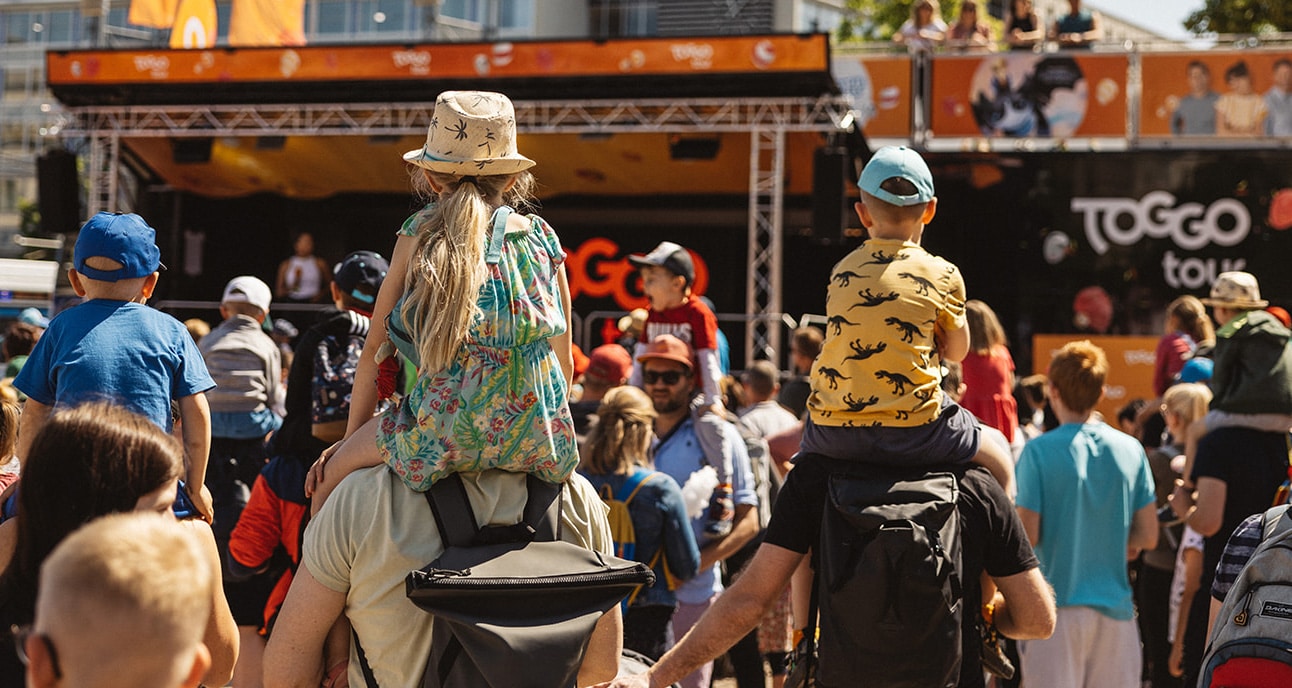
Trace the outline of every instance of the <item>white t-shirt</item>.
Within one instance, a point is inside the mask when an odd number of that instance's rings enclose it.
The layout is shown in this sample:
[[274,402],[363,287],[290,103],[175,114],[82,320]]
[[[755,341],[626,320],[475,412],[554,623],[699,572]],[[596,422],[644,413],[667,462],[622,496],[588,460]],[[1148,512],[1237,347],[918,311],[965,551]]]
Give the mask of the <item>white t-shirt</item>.
[[[359,638],[379,686],[415,686],[420,682],[431,644],[432,617],[412,604],[405,595],[405,578],[410,571],[422,568],[443,552],[443,544],[424,494],[409,490],[395,473],[384,465],[356,471],[343,480],[307,528],[302,562],[319,584],[346,595],[346,614]],[[584,477],[574,474],[563,491],[560,531],[563,540],[607,554],[613,554],[613,545],[606,514],[609,510]],[[461,474],[473,511],[481,525],[508,525],[520,521],[525,503],[526,474],[494,472]],[[365,685],[360,665],[352,645],[348,674],[351,685]]]
[[312,256],[303,257],[295,255],[287,259],[287,264],[285,280],[288,290],[287,296],[292,299],[299,300],[311,300],[317,297],[321,291],[323,278],[318,259]]

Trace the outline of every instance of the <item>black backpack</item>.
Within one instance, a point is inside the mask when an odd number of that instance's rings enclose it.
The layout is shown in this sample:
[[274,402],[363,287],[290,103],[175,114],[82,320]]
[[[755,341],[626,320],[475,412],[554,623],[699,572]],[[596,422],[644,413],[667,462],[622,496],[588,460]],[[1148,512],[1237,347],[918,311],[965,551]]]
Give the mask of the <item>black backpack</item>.
[[[446,547],[441,556],[421,570],[411,572],[405,581],[408,598],[421,609],[433,614],[432,645],[421,684],[425,688],[572,688],[597,620],[640,585],[652,585],[655,575],[646,565],[609,556],[558,539],[562,485],[527,476],[528,496],[523,518],[517,525],[478,527],[459,474],[449,474],[425,493]],[[369,688],[377,686],[360,648],[359,656]]]
[[858,685],[859,676],[869,688],[952,688],[959,684],[962,648],[963,592],[961,574],[957,476],[943,472],[909,475],[875,474],[857,475],[855,466],[850,471],[835,471],[829,479],[818,546],[811,618],[819,618],[819,641],[812,627],[806,635],[809,643],[807,675],[819,686],[839,687]]

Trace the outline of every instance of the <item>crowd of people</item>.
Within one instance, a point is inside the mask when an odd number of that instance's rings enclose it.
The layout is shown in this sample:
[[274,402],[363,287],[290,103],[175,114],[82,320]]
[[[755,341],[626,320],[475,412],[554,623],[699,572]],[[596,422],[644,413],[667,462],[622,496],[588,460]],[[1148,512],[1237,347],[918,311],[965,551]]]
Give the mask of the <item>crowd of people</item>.
[[1068,11],[1056,15],[1047,26],[1043,23],[1034,9],[1032,0],[1010,0],[1004,20],[1003,35],[997,36],[989,23],[984,20],[985,10],[978,0],[961,0],[957,19],[949,25],[943,18],[938,0],[919,0],[911,5],[911,17],[892,35],[892,41],[912,52],[929,52],[942,49],[966,52],[992,52],[1000,47],[1011,50],[1035,50],[1043,47],[1047,40],[1062,48],[1087,49],[1104,38],[1100,13],[1083,6],[1082,0],[1068,0]]
[[[578,685],[709,687],[717,657],[726,653],[739,688],[785,684],[816,644],[821,534],[836,476],[945,471],[956,487],[959,617],[955,686],[1194,686],[1212,613],[1251,551],[1251,516],[1268,509],[1288,471],[1288,430],[1292,425],[1292,358],[1286,314],[1267,306],[1253,275],[1224,272],[1204,300],[1185,295],[1168,306],[1149,400],[1106,422],[1095,409],[1109,380],[1105,353],[1086,340],[1064,345],[1042,375],[1017,379],[1005,327],[951,263],[920,247],[938,205],[932,173],[917,153],[904,148],[879,149],[862,172],[855,210],[869,237],[827,274],[826,328],[802,327],[792,334],[785,374],[772,361],[753,361],[737,376],[723,373],[718,320],[696,292],[690,251],[669,240],[632,257],[650,308],[624,317],[627,334],[582,353],[572,344],[564,252],[555,229],[527,209],[534,163],[516,149],[513,105],[500,93],[448,92],[439,95],[424,146],[403,156],[422,207],[398,230],[391,259],[359,250],[329,269],[304,235],[277,277],[278,299],[331,301],[284,352],[270,312],[275,291],[250,274],[228,281],[214,328],[178,321],[145,305],[164,270],[153,229],[139,215],[100,213],[81,228],[69,277],[83,302],[49,320],[28,313],[4,333],[12,381],[0,387],[0,624],[15,640],[0,647],[0,685],[95,685],[248,686],[419,685],[433,644],[432,617],[408,602],[404,580],[448,546],[428,489],[453,475],[481,526],[515,524],[525,509],[528,480],[560,485],[559,538],[580,547],[645,563],[655,579],[599,618],[582,657]],[[848,660],[828,656],[833,625],[821,626],[823,676],[852,676],[873,647]],[[635,533],[628,548],[606,518],[609,503],[624,507]],[[645,660],[645,674],[619,671],[624,649]],[[963,2],[962,40],[985,39]],[[1016,24],[1020,42],[1039,28],[1034,16]],[[1248,550],[1225,547],[1237,528]]]

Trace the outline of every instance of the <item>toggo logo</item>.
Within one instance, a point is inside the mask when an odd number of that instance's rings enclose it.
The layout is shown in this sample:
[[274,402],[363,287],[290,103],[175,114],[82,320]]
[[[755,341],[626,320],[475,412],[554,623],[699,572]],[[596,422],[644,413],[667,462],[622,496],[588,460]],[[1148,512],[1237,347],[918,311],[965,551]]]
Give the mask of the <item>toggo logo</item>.
[[1178,205],[1175,196],[1165,191],[1152,191],[1139,200],[1123,198],[1072,198],[1071,209],[1084,214],[1084,232],[1091,246],[1101,256],[1109,250],[1109,244],[1132,246],[1144,237],[1169,238],[1181,249],[1197,250],[1213,243],[1220,246],[1235,246],[1246,238],[1251,226],[1251,215],[1243,204],[1232,198],[1219,199],[1207,206],[1192,201]]

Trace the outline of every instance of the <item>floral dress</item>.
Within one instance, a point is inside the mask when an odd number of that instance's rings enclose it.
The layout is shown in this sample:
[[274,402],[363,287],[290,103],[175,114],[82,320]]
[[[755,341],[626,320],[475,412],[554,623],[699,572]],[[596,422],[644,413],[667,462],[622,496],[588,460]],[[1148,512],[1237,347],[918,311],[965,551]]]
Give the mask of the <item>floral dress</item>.
[[[507,218],[513,210],[504,206],[494,213],[486,259],[491,277],[481,288],[478,303],[482,312],[452,363],[438,371],[420,370],[411,390],[381,419],[376,441],[383,458],[412,490],[423,491],[449,473],[496,469],[533,474],[549,482],[563,482],[579,463],[572,418],[567,403],[567,382],[548,338],[566,333],[567,322],[561,303],[557,274],[565,256],[555,232],[542,218],[531,216],[527,231],[506,231]],[[413,237],[418,224],[412,217],[399,232]],[[390,318],[401,317],[402,298]]]

